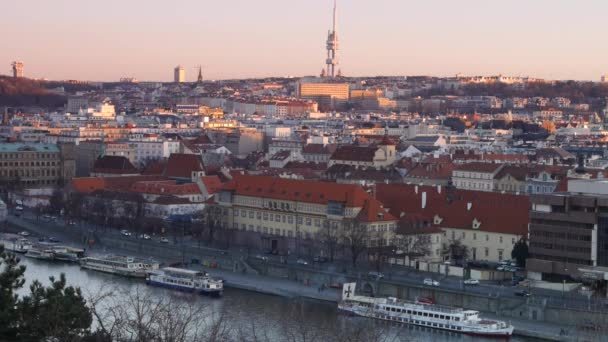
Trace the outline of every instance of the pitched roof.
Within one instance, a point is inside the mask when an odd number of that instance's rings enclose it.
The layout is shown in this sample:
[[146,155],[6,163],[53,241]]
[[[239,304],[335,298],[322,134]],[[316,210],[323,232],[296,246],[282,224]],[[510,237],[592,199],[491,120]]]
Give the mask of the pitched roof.
[[93,172],[97,173],[116,174],[138,174],[138,171],[129,160],[129,159],[123,156],[118,156],[106,155],[98,158],[95,162],[93,168]]
[[214,194],[221,189],[222,185],[223,185],[220,178],[216,175],[212,176],[205,176],[201,178],[202,181],[206,188],[208,193],[210,194]]
[[158,176],[136,176],[114,177],[89,177],[73,178],[71,181],[71,186],[75,191],[83,193],[89,193],[98,190],[123,191],[123,192],[128,191],[132,184],[141,181],[160,181],[167,180],[169,179],[163,176]]
[[361,211],[357,214],[357,219],[362,222],[392,221],[397,219],[393,215],[388,212],[383,208],[381,203],[375,199],[370,197],[370,198],[366,200],[364,205]]
[[363,207],[366,200],[370,198],[370,195],[360,187],[355,185],[326,182],[301,180],[295,180],[264,176],[260,176],[238,175],[231,181],[224,185],[223,189],[233,191],[239,195],[267,198],[281,199],[291,201],[325,204],[331,201],[344,203],[348,206],[353,207]]
[[171,180],[165,181],[144,181],[136,182],[132,184],[129,190],[133,192],[152,194],[177,195],[175,196],[184,195],[194,195],[201,194],[200,190],[195,183],[191,183],[179,184],[175,181]]
[[[472,191],[432,186],[421,186],[394,184],[376,184],[376,197],[395,217],[400,217],[402,212],[406,215],[416,215],[433,225],[439,227],[466,229],[508,234],[523,235],[527,234],[530,206],[529,197],[525,195],[503,194],[490,192]],[[474,219],[481,223],[478,229],[473,228]],[[434,220],[435,216],[441,219],[441,223],[435,224]],[[424,193],[426,197],[424,208],[422,198]]]
[[479,172],[484,173],[493,173],[497,171],[502,165],[502,164],[471,162],[473,163],[462,164],[464,165],[460,165],[454,170],[461,171]]
[[325,144],[327,145],[319,144],[306,144],[302,149],[302,153],[305,154],[331,154],[336,151],[337,145],[335,144]]
[[167,162],[164,173],[165,176],[173,178],[186,178],[190,179],[192,176],[192,172],[197,171],[205,171],[202,161],[198,155],[190,154],[172,153]]
[[363,161],[372,162],[376,153],[378,149],[377,147],[367,147],[359,146],[348,145],[339,147],[332,155],[330,159],[335,160]]

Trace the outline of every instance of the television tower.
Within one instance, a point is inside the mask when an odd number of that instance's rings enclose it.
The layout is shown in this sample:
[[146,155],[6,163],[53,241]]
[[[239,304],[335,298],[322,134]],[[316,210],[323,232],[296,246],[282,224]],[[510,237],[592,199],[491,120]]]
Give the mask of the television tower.
[[336,0],[334,0],[333,15],[333,25],[332,30],[328,32],[327,44],[326,75],[327,77],[334,78],[336,75],[336,67],[338,63],[337,55],[337,51],[339,46],[338,38],[336,30],[337,22],[337,5]]

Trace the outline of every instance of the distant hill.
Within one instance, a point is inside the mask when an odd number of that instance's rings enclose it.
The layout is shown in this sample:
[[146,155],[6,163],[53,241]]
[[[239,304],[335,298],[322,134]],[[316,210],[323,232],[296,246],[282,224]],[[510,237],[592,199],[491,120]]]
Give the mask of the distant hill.
[[0,106],[22,107],[33,106],[52,108],[56,108],[64,105],[67,100],[65,96],[52,93],[46,89],[43,82],[24,78],[15,79],[11,77],[4,76],[0,76]]

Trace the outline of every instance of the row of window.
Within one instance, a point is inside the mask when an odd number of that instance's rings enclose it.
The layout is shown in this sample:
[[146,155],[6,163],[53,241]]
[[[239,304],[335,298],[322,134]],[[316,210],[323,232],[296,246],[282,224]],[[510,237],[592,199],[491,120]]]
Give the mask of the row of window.
[[404,309],[397,307],[390,307],[386,306],[382,309],[385,310],[383,311],[409,314],[417,316],[432,318],[445,320],[449,320],[460,321],[460,317],[456,316],[452,316],[440,314],[434,314],[422,311],[411,310],[409,309]]
[[56,158],[57,154],[45,153],[33,153],[29,152],[31,153],[0,153],[0,159],[49,159]]
[[[294,220],[294,215],[277,214],[273,213],[250,210],[240,209],[234,209],[233,214],[237,218],[240,213],[240,217],[245,218],[261,220],[265,221],[278,222],[293,224]],[[315,219],[308,217],[296,216],[296,220],[297,224],[304,224],[310,226],[321,227],[321,223],[325,228],[329,223],[329,221],[316,218]],[[331,221],[331,228],[338,228],[338,223],[335,221]]]
[[59,175],[59,171],[52,169],[53,170],[46,169],[46,170],[35,169],[33,170],[0,170],[0,176],[17,177],[54,177]]
[[538,230],[531,230],[530,235],[536,237],[548,238],[563,239],[581,241],[591,241],[591,235],[583,235],[571,233],[559,232],[554,232]]
[[19,166],[24,167],[31,167],[38,166],[36,167],[43,166],[52,166],[59,165],[59,162],[51,161],[52,162],[41,161],[43,162],[38,161],[34,162],[34,161],[30,162],[26,161],[25,162],[21,161],[22,162],[4,162],[0,163],[0,166],[9,167],[15,167]]
[[[458,237],[456,236],[456,232],[452,230],[451,235],[452,240],[454,240],[458,238],[466,239],[466,232],[461,232],[460,236]],[[498,237],[499,243],[503,243],[503,237],[504,236],[500,235]],[[489,234],[485,234],[485,241],[490,241],[490,236]],[[477,240],[477,233],[473,231],[473,240]],[[511,243],[515,245],[516,239],[517,238],[513,237],[511,239]],[[446,233],[444,230],[444,237]]]

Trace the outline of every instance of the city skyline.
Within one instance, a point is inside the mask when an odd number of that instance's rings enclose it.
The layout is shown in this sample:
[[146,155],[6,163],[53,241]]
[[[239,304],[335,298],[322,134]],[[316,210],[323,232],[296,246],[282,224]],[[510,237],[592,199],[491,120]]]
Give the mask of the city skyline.
[[[229,4],[186,1],[169,4],[153,1],[143,10],[138,4],[113,1],[85,5],[73,0],[49,3],[32,0],[4,4],[7,11],[13,14],[0,24],[0,30],[8,33],[0,53],[1,74],[10,75],[10,62],[17,60],[25,62],[25,77],[56,79],[79,79],[97,81],[116,81],[122,77],[134,77],[140,80],[169,81],[173,79],[173,69],[177,64],[185,65],[187,81],[196,81],[196,66],[204,64],[206,79],[220,79],[318,75],[326,58],[325,39],[332,28],[332,0],[315,0],[294,4],[273,0],[263,2],[235,1]],[[452,76],[458,73],[469,75],[501,74],[556,79],[599,80],[608,70],[605,60],[608,49],[601,41],[602,15],[608,8],[608,3],[587,0],[585,7],[566,1],[511,1],[506,7],[475,0],[456,3],[436,1],[422,3],[385,0],[375,4],[354,0],[339,2],[340,68],[345,76],[402,75]]]

